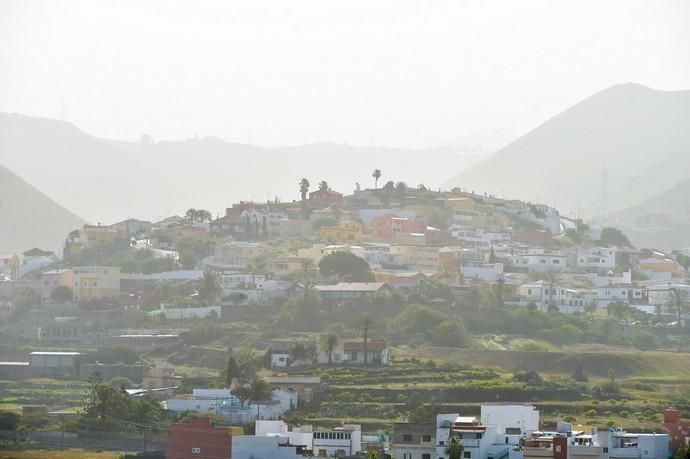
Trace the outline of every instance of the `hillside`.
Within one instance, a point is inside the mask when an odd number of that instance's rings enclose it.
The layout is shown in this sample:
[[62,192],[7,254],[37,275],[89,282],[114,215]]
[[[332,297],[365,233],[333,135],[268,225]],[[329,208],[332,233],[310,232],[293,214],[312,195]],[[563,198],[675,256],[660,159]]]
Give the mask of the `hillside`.
[[684,180],[669,189],[654,195],[636,205],[629,207],[604,218],[597,219],[600,223],[615,225],[624,230],[634,244],[639,247],[655,247],[669,249],[690,246],[690,180]]
[[68,232],[80,226],[84,222],[79,218],[52,200],[8,169],[0,164],[0,252],[20,253],[33,247],[53,250],[59,253],[63,240]]
[[[674,183],[690,177],[690,91],[660,91],[633,84],[612,86],[588,98],[554,117],[484,160],[468,168],[450,181],[449,185],[507,195],[516,198],[552,204],[555,200],[558,207],[565,215],[583,208],[586,218],[628,207],[669,188]],[[604,170],[606,170],[606,196],[602,196]]]
[[109,222],[131,217],[154,219],[184,212],[188,207],[208,208],[214,215],[239,199],[262,201],[277,196],[283,201],[298,199],[298,181],[305,176],[311,181],[313,190],[319,181],[326,180],[333,189],[350,193],[358,181],[362,187],[373,186],[371,174],[374,168],[382,169],[383,175],[380,183],[390,180],[408,182],[412,187],[421,183],[437,188],[447,177],[447,170],[461,170],[479,157],[479,153],[463,153],[452,146],[417,150],[379,147],[356,147],[340,144],[326,143],[289,147],[266,148],[224,141],[213,137],[180,141],[128,142],[99,139],[91,136],[68,123],[19,115],[0,114],[0,162],[31,182],[38,184],[47,194],[92,222]]

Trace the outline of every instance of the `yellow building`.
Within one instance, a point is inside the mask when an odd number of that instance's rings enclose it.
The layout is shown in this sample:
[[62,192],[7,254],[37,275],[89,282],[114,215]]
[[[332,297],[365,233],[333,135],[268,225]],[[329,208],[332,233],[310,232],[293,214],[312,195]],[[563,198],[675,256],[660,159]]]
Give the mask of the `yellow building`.
[[84,225],[83,230],[86,241],[86,246],[90,248],[109,244],[117,240],[126,239],[127,237],[126,233],[119,229],[113,226],[89,225]]
[[433,247],[406,245],[397,245],[395,246],[391,246],[389,253],[392,255],[399,255],[403,264],[413,267],[421,271],[430,271],[437,272],[439,265],[439,247]]
[[267,264],[267,270],[272,273],[278,275],[284,275],[302,271],[304,261],[310,258],[302,258],[295,256],[286,256],[284,257],[276,257],[269,260]]
[[233,241],[231,242],[217,245],[214,250],[214,260],[224,264],[231,265],[237,267],[243,267],[247,266],[259,257],[268,254],[268,249],[263,245],[258,243],[250,242]]
[[86,266],[82,267],[73,267],[73,273],[72,288],[75,301],[86,301],[118,297],[120,293],[120,285],[121,275],[119,267],[105,266]]
[[639,260],[639,269],[659,273],[671,273],[674,275],[679,275],[680,271],[678,263],[672,259],[667,257],[663,254],[658,252],[654,252],[651,257],[645,258]]
[[449,198],[444,201],[444,208],[445,208],[451,211],[467,211],[472,212],[476,210],[474,201],[472,198],[464,197],[460,197],[456,198]]
[[362,224],[356,221],[347,221],[337,224],[339,225],[328,227],[322,227],[319,232],[320,238],[333,243],[346,243],[359,242],[362,240],[364,228]]

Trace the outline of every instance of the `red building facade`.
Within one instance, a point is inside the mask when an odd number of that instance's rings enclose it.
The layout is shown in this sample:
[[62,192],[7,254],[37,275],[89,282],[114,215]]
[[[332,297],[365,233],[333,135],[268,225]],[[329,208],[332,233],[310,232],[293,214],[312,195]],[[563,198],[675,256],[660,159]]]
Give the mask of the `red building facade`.
[[187,422],[180,422],[172,425],[170,431],[170,440],[166,459],[211,459],[230,458],[232,438],[229,430],[225,428],[217,428],[213,426],[210,417],[203,417]]

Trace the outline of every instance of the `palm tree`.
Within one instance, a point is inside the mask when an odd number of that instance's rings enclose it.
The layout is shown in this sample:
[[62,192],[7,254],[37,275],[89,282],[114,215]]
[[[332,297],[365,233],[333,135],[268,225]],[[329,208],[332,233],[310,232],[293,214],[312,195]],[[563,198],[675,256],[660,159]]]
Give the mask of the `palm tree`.
[[261,402],[268,400],[272,397],[272,389],[268,383],[264,379],[255,378],[252,382],[250,386],[250,400],[257,404],[257,419],[259,418]]
[[303,285],[303,303],[306,305],[309,299],[309,295],[313,286],[313,280],[315,268],[313,260],[308,258],[304,258],[300,260],[301,270],[301,274]]
[[202,300],[213,302],[217,301],[218,297],[222,294],[223,290],[221,283],[219,274],[210,270],[204,271],[204,273],[199,291],[199,295]]
[[373,320],[369,315],[365,314],[360,317],[360,326],[363,333],[364,360],[364,365],[367,366],[368,364],[368,334],[369,330],[373,325]]
[[322,345],[326,350],[328,357],[328,365],[332,365],[332,356],[333,352],[339,341],[338,336],[331,333],[324,337]]
[[328,183],[325,181],[321,181],[319,184],[319,191],[327,191],[330,189]]
[[210,221],[213,219],[212,215],[209,211],[204,209],[201,209],[196,211],[196,216],[195,216],[197,221],[202,223],[206,221]]
[[307,194],[309,190],[310,184],[309,180],[305,178],[302,178],[299,184],[300,186],[300,190],[301,198],[302,202],[306,202]]
[[461,459],[464,450],[464,446],[458,439],[456,435],[451,434],[448,444],[445,449],[445,453],[448,457],[448,459]]
[[677,288],[673,288],[670,290],[671,294],[669,300],[669,307],[675,310],[677,317],[678,326],[682,328],[681,320],[683,312],[687,311],[688,307],[688,295],[686,291],[681,290]]
[[185,219],[189,221],[189,223],[193,223],[197,218],[198,212],[195,208],[191,208],[186,211],[185,215]]
[[374,178],[375,182],[375,189],[377,189],[378,180],[381,178],[382,174],[380,169],[375,169],[373,172],[372,177]]

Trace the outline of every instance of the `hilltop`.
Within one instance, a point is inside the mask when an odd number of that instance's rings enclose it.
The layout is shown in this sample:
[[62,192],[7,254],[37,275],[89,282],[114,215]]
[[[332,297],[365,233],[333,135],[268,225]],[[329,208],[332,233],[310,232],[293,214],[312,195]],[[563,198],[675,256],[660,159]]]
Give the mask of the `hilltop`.
[[650,196],[669,189],[673,183],[689,178],[690,153],[690,91],[661,91],[634,84],[625,84],[611,87],[588,98],[557,115],[487,158],[468,168],[450,181],[449,185],[499,194],[504,193],[521,199],[551,203],[555,200],[559,209],[565,214],[583,209],[588,216],[630,207]]

